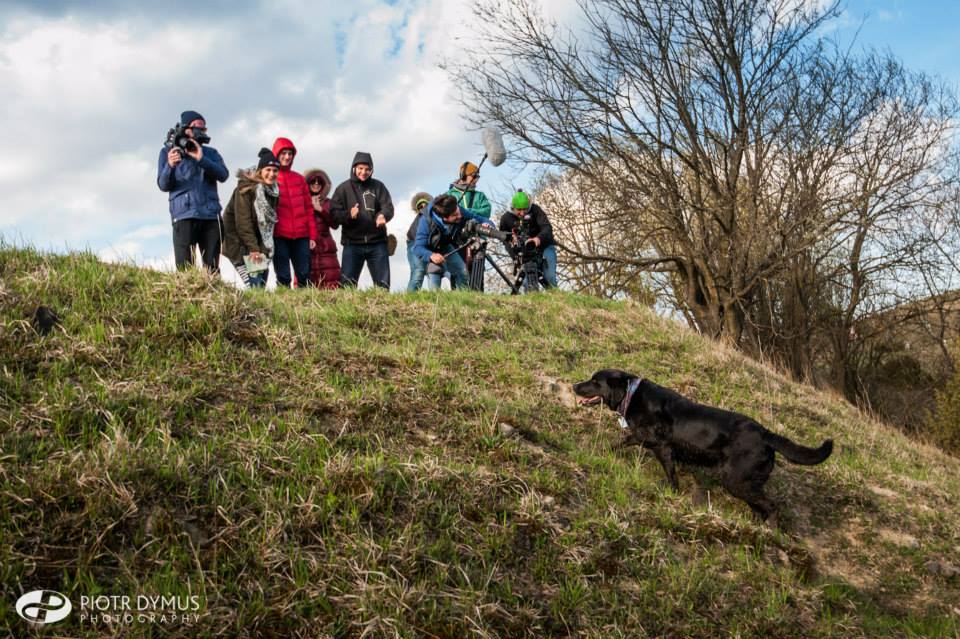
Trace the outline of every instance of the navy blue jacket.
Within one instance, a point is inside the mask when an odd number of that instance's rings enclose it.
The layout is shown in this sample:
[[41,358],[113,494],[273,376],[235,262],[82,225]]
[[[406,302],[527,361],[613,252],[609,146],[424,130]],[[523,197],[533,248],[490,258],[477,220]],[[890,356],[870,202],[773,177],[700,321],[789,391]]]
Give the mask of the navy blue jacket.
[[414,253],[424,261],[429,261],[433,253],[447,253],[455,248],[461,231],[467,220],[474,219],[489,226],[493,226],[489,219],[471,213],[463,208],[459,207],[463,216],[460,222],[448,226],[433,210],[433,200],[422,212],[416,234]]
[[159,155],[157,184],[160,190],[169,193],[169,206],[172,222],[190,218],[207,219],[218,219],[221,207],[217,191],[217,182],[224,182],[230,177],[226,166],[217,150],[211,147],[203,146],[203,158],[199,162],[181,152],[182,161],[173,169],[167,162],[169,147],[163,146]]

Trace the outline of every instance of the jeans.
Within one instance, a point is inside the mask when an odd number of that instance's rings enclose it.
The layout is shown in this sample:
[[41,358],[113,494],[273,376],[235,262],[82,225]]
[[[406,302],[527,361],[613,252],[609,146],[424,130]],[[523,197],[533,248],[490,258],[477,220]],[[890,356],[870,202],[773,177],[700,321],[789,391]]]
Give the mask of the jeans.
[[[468,275],[466,269],[466,265],[463,259],[458,253],[455,252],[446,258],[443,264],[446,270],[450,275],[452,288],[461,289],[466,289],[468,284]],[[428,276],[429,289],[433,290],[441,288],[443,273],[429,273]]]
[[385,241],[369,244],[344,244],[341,267],[341,284],[345,287],[356,287],[364,264],[366,263],[372,278],[374,285],[389,290],[390,286],[390,270],[387,243]]
[[276,272],[278,286],[291,287],[291,278],[290,263],[292,262],[298,288],[304,288],[310,285],[310,255],[309,238],[301,238],[293,239],[274,237],[275,247],[273,261]]
[[247,270],[244,261],[233,263],[233,265],[238,275],[247,288],[265,288],[269,271],[269,268],[254,274],[250,274]]
[[207,270],[215,274],[219,272],[219,259],[221,247],[221,221],[218,215],[218,219],[204,219],[190,218],[178,220],[172,224],[173,242],[176,269],[182,270],[194,264],[193,246],[198,245],[200,250],[202,263]]
[[421,289],[425,275],[426,264],[414,251],[414,241],[408,241],[407,248],[407,257],[410,268],[410,278],[407,287],[407,292],[414,292]]
[[266,269],[254,275],[248,275],[248,279],[247,281],[249,288],[265,288],[267,281],[269,269]]
[[551,287],[556,288],[557,286],[557,255],[555,245],[552,244],[542,250],[542,255],[545,261],[544,273],[543,274],[547,282]]

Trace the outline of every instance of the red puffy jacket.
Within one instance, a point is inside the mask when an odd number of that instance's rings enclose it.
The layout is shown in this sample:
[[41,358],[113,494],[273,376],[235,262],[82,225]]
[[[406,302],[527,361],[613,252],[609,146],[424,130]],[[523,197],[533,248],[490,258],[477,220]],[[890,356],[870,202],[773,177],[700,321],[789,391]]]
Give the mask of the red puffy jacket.
[[[317,240],[317,232],[314,219],[312,202],[306,181],[302,175],[292,170],[292,161],[290,166],[280,168],[278,175],[278,182],[280,194],[277,209],[277,221],[274,231],[274,236],[289,239],[295,239],[308,237],[312,240]],[[279,137],[273,144],[273,152],[278,158],[281,150],[290,149],[296,156],[296,148],[290,139]]]
[[310,180],[319,176],[324,182],[314,201],[321,203],[319,208],[314,204],[315,221],[318,235],[315,248],[311,252],[311,261],[310,280],[317,288],[338,288],[341,273],[336,242],[330,231],[338,226],[332,219],[330,215],[330,200],[327,196],[331,189],[331,182],[327,173],[319,169],[310,169],[304,172],[304,176],[309,185]]

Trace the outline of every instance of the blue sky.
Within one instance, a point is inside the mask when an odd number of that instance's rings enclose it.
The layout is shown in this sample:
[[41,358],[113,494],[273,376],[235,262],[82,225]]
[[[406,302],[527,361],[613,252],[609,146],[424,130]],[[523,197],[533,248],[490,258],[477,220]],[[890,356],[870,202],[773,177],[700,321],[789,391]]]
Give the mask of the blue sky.
[[846,13],[837,34],[848,39],[856,35],[862,45],[890,50],[910,68],[936,74],[956,85],[960,85],[960,2],[953,0],[856,0],[846,3]]
[[[346,179],[351,158],[358,149],[373,153],[376,174],[392,192],[399,213],[390,228],[401,239],[412,217],[408,204],[413,192],[444,190],[463,160],[478,161],[482,153],[476,122],[457,105],[454,82],[435,65],[442,56],[472,54],[470,4],[437,0],[359,0],[349,3],[311,2],[304,0],[132,3],[119,0],[88,2],[6,0],[0,7],[0,107],[6,144],[0,145],[0,235],[9,241],[57,250],[89,248],[107,260],[127,259],[157,268],[170,268],[173,262],[166,197],[155,184],[157,156],[165,133],[185,108],[205,114],[214,145],[224,156],[231,173],[255,162],[257,150],[280,136],[291,137],[300,148],[294,168],[324,167],[335,181]],[[852,0],[830,32],[847,42],[859,28],[858,45],[887,48],[912,68],[939,75],[960,86],[960,1]],[[513,187],[528,187],[518,166],[484,169],[481,185],[499,208]],[[574,0],[545,1],[545,12],[563,23],[575,10]],[[394,288],[404,285],[407,274],[402,243],[392,264]],[[235,179],[220,187],[221,201],[229,199]]]

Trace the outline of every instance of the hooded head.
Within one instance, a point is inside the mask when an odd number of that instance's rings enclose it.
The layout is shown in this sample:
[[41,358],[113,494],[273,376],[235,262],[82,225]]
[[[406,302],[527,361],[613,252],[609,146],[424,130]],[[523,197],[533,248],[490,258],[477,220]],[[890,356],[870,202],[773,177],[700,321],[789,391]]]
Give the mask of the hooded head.
[[[279,159],[281,151],[286,150],[292,151],[294,158],[297,152],[296,147],[290,139],[282,137],[278,137],[273,144],[272,151],[275,156]],[[281,168],[281,170],[292,170],[292,159],[290,165]]]
[[[326,172],[317,168],[313,168],[304,172],[304,177],[309,187],[310,183],[319,178],[322,182],[320,191],[316,194],[322,199],[326,199],[331,189],[331,180]],[[311,195],[314,195],[313,191],[311,189]]]
[[425,192],[420,192],[415,194],[411,200],[411,209],[416,213],[420,213],[422,209],[428,205],[433,198],[431,195]]
[[371,175],[374,167],[371,154],[367,152],[358,151],[355,156],[351,165],[350,174],[352,180],[361,181],[356,175],[355,169],[358,164],[365,164],[369,166]]

